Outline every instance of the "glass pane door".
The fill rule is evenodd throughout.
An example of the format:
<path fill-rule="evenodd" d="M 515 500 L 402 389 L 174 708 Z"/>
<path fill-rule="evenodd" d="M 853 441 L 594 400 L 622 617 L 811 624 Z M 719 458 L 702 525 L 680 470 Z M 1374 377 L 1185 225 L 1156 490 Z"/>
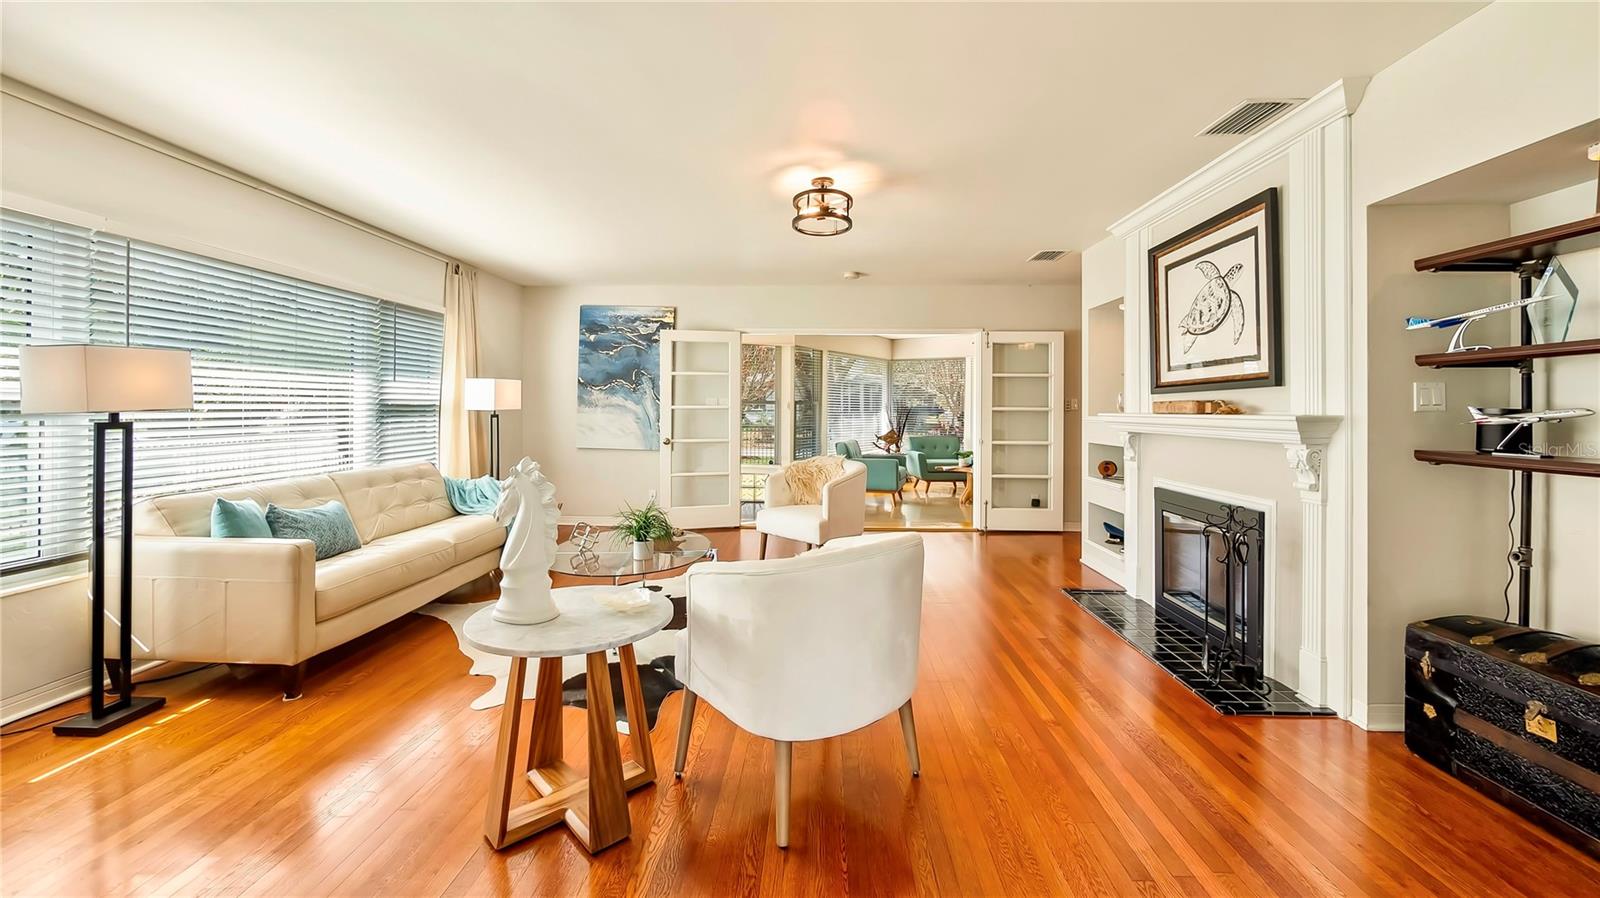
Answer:
<path fill-rule="evenodd" d="M 983 486 L 982 500 L 986 507 L 986 526 L 990 529 L 1060 531 L 1063 524 L 1063 466 L 1062 335 L 1058 332 L 996 332 L 986 336 L 983 377 L 984 412 L 988 422 L 978 474 Z"/>
<path fill-rule="evenodd" d="M 664 331 L 661 345 L 662 403 L 661 504 L 677 527 L 733 527 L 739 525 L 739 334 L 734 332 Z"/>

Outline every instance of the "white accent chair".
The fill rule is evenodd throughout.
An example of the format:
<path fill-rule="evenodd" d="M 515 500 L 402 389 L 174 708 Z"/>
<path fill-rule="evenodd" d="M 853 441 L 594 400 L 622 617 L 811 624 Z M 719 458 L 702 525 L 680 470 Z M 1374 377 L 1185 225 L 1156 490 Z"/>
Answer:
<path fill-rule="evenodd" d="M 916 684 L 923 576 L 923 543 L 918 533 L 900 533 L 840 539 L 817 551 L 786 559 L 701 563 L 686 573 L 688 628 L 680 635 L 675 667 L 685 688 L 674 772 L 683 777 L 697 699 L 703 698 L 736 725 L 755 735 L 774 740 L 776 844 L 788 847 L 792 742 L 835 737 L 866 726 L 898 709 L 912 777 L 921 773 L 911 699 Z"/>
<path fill-rule="evenodd" d="M 773 473 L 767 477 L 764 508 L 757 512 L 755 524 L 759 535 L 759 555 L 765 558 L 769 534 L 803 543 L 810 547 L 818 547 L 835 538 L 860 535 L 864 532 L 867 468 L 861 462 L 846 460 L 841 474 L 823 486 L 820 505 L 793 505 L 793 497 L 783 471 Z"/>

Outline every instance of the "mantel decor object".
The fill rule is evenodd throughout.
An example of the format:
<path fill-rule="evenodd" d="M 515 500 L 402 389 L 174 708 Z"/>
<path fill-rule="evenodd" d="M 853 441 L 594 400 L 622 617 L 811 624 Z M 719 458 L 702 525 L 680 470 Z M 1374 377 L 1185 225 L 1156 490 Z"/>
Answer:
<path fill-rule="evenodd" d="M 1157 245 L 1148 253 L 1151 342 L 1152 392 L 1189 392 L 1202 385 L 1214 389 L 1279 386 L 1281 382 L 1278 189 L 1270 188 Z"/>
<path fill-rule="evenodd" d="M 1152 402 L 1152 413 L 1159 414 L 1222 415 L 1234 415 L 1243 413 L 1242 408 L 1222 400 L 1160 400 Z"/>

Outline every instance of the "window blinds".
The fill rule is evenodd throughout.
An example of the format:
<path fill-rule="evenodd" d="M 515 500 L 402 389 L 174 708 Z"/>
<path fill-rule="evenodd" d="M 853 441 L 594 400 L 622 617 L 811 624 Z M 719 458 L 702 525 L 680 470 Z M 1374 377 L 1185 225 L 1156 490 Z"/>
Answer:
<path fill-rule="evenodd" d="M 827 437 L 830 445 L 841 440 L 854 439 L 860 441 L 863 447 L 870 446 L 877 435 L 887 430 L 889 426 L 884 407 L 888 378 L 888 360 L 829 351 L 825 353 L 827 407 L 826 411 Z"/>
<path fill-rule="evenodd" d="M 822 384 L 822 351 L 814 348 L 796 346 L 793 350 L 794 401 L 793 406 L 793 459 L 800 460 L 824 454 L 821 444 L 821 418 L 823 391 Z"/>
<path fill-rule="evenodd" d="M 222 487 L 241 483 L 436 456 L 443 315 L 154 245 L 89 231 L 6 210 L 0 213 L 0 434 L 5 458 L 1 462 L 0 568 L 12 569 L 72 557 L 86 550 L 89 537 L 90 419 L 86 416 L 22 417 L 17 346 L 37 342 L 86 342 L 191 350 L 195 408 L 189 412 L 140 413 L 135 428 L 136 496 Z"/>

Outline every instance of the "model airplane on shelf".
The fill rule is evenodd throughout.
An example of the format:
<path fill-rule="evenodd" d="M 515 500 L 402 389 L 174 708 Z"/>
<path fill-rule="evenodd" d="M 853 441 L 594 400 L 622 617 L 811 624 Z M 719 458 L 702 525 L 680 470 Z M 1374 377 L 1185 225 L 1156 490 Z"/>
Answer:
<path fill-rule="evenodd" d="M 1545 268 L 1531 296 L 1508 301 L 1470 311 L 1438 318 L 1408 317 L 1406 325 L 1408 330 L 1456 327 L 1446 351 L 1448 353 L 1466 352 L 1492 349 L 1487 345 L 1463 345 L 1465 334 L 1471 324 L 1493 314 L 1516 309 L 1522 309 L 1564 295 L 1576 297 L 1578 291 L 1558 259 L 1552 259 Z M 1564 288 L 1565 294 L 1559 291 Z"/>
<path fill-rule="evenodd" d="M 1515 425 L 1506 435 L 1495 448 L 1495 452 L 1502 452 L 1509 446 L 1514 445 L 1514 439 L 1519 432 L 1535 424 L 1559 422 L 1565 420 L 1593 415 L 1593 409 L 1578 408 L 1554 409 L 1537 412 L 1514 412 L 1491 414 L 1479 407 L 1467 406 L 1474 425 Z M 1512 453 L 1519 455 L 1527 453 Z"/>
<path fill-rule="evenodd" d="M 1492 349 L 1487 345 L 1464 346 L 1463 341 L 1467 328 L 1472 324 L 1491 314 L 1525 307 L 1548 300 L 1552 296 L 1536 295 L 1530 297 L 1506 302 L 1463 313 L 1432 319 L 1413 316 L 1407 318 L 1407 330 L 1453 327 L 1457 328 L 1445 352 L 1451 353 Z"/>

